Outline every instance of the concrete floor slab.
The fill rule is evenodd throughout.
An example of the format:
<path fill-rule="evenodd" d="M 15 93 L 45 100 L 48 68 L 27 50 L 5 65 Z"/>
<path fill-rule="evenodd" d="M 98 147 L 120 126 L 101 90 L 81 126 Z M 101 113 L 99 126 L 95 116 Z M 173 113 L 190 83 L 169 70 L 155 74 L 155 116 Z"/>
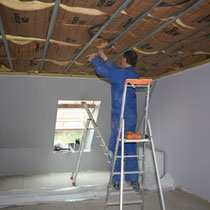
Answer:
<path fill-rule="evenodd" d="M 52 203 L 47 203 L 43 200 L 42 204 L 17 206 L 12 206 L 8 208 L 3 208 L 1 209 L 18 210 L 58 210 L 102 210 L 104 206 L 104 197 L 106 188 L 105 185 L 107 184 L 109 177 L 109 172 L 99 171 L 92 171 L 80 173 L 79 172 L 77 184 L 84 187 L 87 192 L 88 186 L 92 186 L 90 193 L 95 194 L 87 200 L 74 202 L 75 200 L 68 202 L 62 202 L 62 200 L 55 202 L 55 200 L 49 201 Z M 44 191 L 48 192 L 48 189 L 63 189 L 63 190 L 67 189 L 71 191 L 72 187 L 70 178 L 71 174 L 69 173 L 63 173 L 59 174 L 55 173 L 53 174 L 47 174 L 28 176 L 12 176 L 0 177 L 0 196 L 8 195 L 12 192 L 23 193 L 29 192 L 31 190 L 34 192 L 41 192 L 41 194 L 36 194 L 36 198 L 39 196 L 45 196 Z M 193 194 L 190 194 L 178 189 L 176 190 L 164 192 L 165 201 L 167 210 L 210 210 L 210 203 L 201 199 Z M 160 208 L 159 197 L 157 193 L 150 193 L 145 194 L 145 210 L 158 210 L 162 208 Z M 125 199 L 133 200 L 139 199 L 140 195 L 135 193 L 130 194 L 126 194 Z M 124 210 L 139 210 L 141 206 L 137 205 L 124 206 Z M 98 196 L 93 192 L 97 190 L 97 185 L 104 185 L 103 192 Z M 78 198 L 82 193 L 78 187 L 78 194 L 72 193 Z M 107 210 L 118 210 L 120 207 L 111 207 Z M 59 196 L 63 196 L 68 199 L 68 194 L 64 192 L 64 193 Z M 118 200 L 118 196 L 112 195 L 113 200 Z"/>
<path fill-rule="evenodd" d="M 167 210 L 210 210 L 210 205 L 207 201 L 203 200 L 196 196 L 192 194 L 187 193 L 179 189 L 175 189 L 177 190 L 166 192 L 164 192 L 165 201 Z M 26 206 L 11 208 L 5 208 L 1 210 L 8 210 L 6 209 L 13 210 L 58 210 L 56 209 L 63 210 L 103 210 L 104 204 L 104 198 L 99 198 L 101 199 L 96 199 L 76 202 L 70 203 L 69 202 L 59 203 L 44 204 L 38 205 Z M 143 210 L 160 210 L 161 208 L 160 209 L 159 197 L 157 193 L 149 193 L 145 195 L 145 209 Z M 132 205 L 127 206 L 124 206 L 123 210 L 139 210 L 141 206 L 137 205 Z M 127 197 L 127 199 L 134 199 L 138 198 L 138 194 Z M 115 206 L 117 207 L 109 207 L 108 210 L 119 210 L 119 207 Z M 117 198 L 118 200 L 118 196 L 114 196 L 115 201 Z"/>

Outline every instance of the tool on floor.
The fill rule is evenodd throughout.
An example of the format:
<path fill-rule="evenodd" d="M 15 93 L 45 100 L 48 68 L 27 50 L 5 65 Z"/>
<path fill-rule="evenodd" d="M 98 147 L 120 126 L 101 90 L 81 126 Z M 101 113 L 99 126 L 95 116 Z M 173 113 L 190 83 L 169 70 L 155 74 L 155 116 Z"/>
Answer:
<path fill-rule="evenodd" d="M 88 118 L 86 122 L 85 127 L 81 141 L 80 146 L 78 152 L 77 163 L 76 161 L 75 169 L 72 173 L 71 178 L 73 187 L 74 186 L 75 186 L 80 163 L 81 161 L 82 155 L 84 151 L 87 137 L 88 136 L 88 132 L 89 130 L 93 130 L 96 131 L 97 135 L 96 137 L 100 140 L 100 145 L 104 151 L 104 155 L 108 158 L 108 162 L 110 163 L 108 152 L 108 149 L 103 138 L 95 121 L 89 109 L 87 104 L 84 102 L 80 103 L 82 104 L 87 113 L 89 118 Z M 91 126 L 92 124 L 92 128 Z"/>
<path fill-rule="evenodd" d="M 155 171 L 158 184 L 160 196 L 160 201 L 162 210 L 165 210 L 164 198 L 163 195 L 157 163 L 157 161 L 155 153 L 155 149 L 153 141 L 152 132 L 150 122 L 148 116 L 148 112 L 150 93 L 150 88 L 152 81 L 151 79 L 127 79 L 125 83 L 121 109 L 120 122 L 118 135 L 116 143 L 114 156 L 112 162 L 112 167 L 110 175 L 109 183 L 107 187 L 107 193 L 105 203 L 104 210 L 111 206 L 119 206 L 119 210 L 123 210 L 123 205 L 141 204 L 141 209 L 144 209 L 144 195 L 145 191 L 144 187 L 145 181 L 145 168 L 146 150 L 148 144 L 152 150 L 152 154 L 154 162 Z M 124 128 L 125 130 L 124 123 L 125 125 L 124 118 L 124 112 L 126 99 L 126 95 L 128 88 L 134 88 L 139 89 L 145 93 L 145 112 L 143 124 L 143 134 L 137 134 L 130 132 L 125 133 Z M 139 199 L 135 200 L 131 200 L 125 201 L 124 198 L 124 174 L 138 174 L 140 178 L 140 192 Z M 111 192 L 112 179 L 114 175 L 120 175 L 120 186 L 119 201 L 115 202 L 116 201 L 109 201 L 111 200 L 110 196 Z M 135 158 L 133 157 L 141 159 L 141 168 L 137 171 L 125 171 L 124 166 L 124 161 L 128 158 Z M 137 143 L 137 146 L 142 146 L 143 150 L 142 154 L 134 155 L 125 155 L 125 151 L 124 148 L 126 143 Z M 117 158 L 121 159 L 121 172 L 116 172 L 114 171 L 116 163 Z M 118 155 L 118 147 L 121 142 L 121 155 Z"/>

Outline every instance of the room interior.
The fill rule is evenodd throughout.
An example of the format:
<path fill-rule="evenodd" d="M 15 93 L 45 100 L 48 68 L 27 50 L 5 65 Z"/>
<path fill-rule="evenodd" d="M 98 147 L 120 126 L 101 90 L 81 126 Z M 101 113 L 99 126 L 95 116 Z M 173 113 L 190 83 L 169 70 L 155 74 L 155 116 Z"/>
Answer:
<path fill-rule="evenodd" d="M 108 145 L 111 129 L 111 87 L 108 81 L 96 74 L 93 66 L 87 62 L 87 55 L 96 52 L 97 48 L 103 48 L 109 58 L 119 66 L 122 54 L 127 50 L 134 50 L 138 55 L 138 62 L 135 70 L 139 73 L 140 78 L 153 79 L 153 86 L 149 109 L 149 115 L 162 178 L 166 175 L 162 181 L 170 181 L 170 187 L 164 189 L 164 195 L 167 209 L 196 209 L 206 210 L 210 208 L 210 181 L 209 155 L 210 143 L 208 136 L 210 114 L 209 109 L 210 100 L 209 27 L 209 13 L 210 9 L 209 0 L 174 0 L 158 1 L 152 0 L 108 1 L 91 0 L 87 1 L 53 0 L 41 0 L 37 1 L 21 0 L 0 0 L 0 95 L 1 101 L 0 108 L 0 208 L 21 210 L 30 209 L 103 209 L 107 183 L 109 178 L 109 167 L 97 140 L 97 136 L 93 134 L 90 151 L 84 152 L 80 166 L 77 186 L 73 186 L 69 176 L 74 169 L 77 158 L 77 152 L 55 152 L 54 147 L 58 101 L 63 100 L 97 101 L 101 102 L 97 118 L 97 124 L 104 139 Z M 157 192 L 148 190 L 145 199 L 145 209 L 161 209 Z M 141 93 L 137 92 L 138 116 L 137 127 L 141 124 L 144 101 Z M 140 209 L 137 205 L 125 207 L 125 209 Z M 138 197 L 138 194 L 132 193 L 128 197 Z M 119 199 L 116 191 L 113 198 Z"/>

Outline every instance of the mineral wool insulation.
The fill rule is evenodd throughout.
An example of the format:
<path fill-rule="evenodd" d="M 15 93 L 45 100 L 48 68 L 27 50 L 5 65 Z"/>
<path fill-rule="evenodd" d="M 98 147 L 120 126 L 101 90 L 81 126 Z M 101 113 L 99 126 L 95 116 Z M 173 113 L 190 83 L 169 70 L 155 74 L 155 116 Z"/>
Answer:
<path fill-rule="evenodd" d="M 209 22 L 210 0 L 207 0 L 169 25 L 134 48 L 140 58 L 136 67 L 136 71 L 143 77 L 154 77 L 171 71 L 175 71 L 201 61 L 206 60 L 209 56 L 210 43 L 208 39 L 193 45 L 189 44 L 202 39 L 208 36 L 209 30 L 208 28 L 193 36 L 178 43 L 178 42 L 191 34 L 208 26 Z M 60 5 L 43 68 L 43 72 L 50 73 L 63 73 L 65 68 L 74 58 L 100 28 L 122 4 L 124 0 L 115 1 L 113 0 L 94 0 L 84 1 L 80 0 L 74 1 L 62 0 Z M 8 42 L 14 70 L 18 72 L 33 72 L 39 70 L 47 34 L 55 1 L 51 0 L 29 1 L 31 0 L 0 0 L 0 13 Z M 107 55 L 112 58 L 136 42 L 145 38 L 152 32 L 191 5 L 197 1 L 195 0 L 186 1 L 180 0 L 165 0 L 163 4 L 156 8 L 131 29 L 127 33 L 114 43 L 112 47 L 106 50 Z M 100 39 L 108 43 L 119 34 L 135 20 L 135 19 L 158 2 L 154 0 L 133 0 L 100 35 Z M 79 73 L 79 71 L 86 63 L 86 55 L 95 52 L 98 42 L 94 42 L 74 64 L 70 70 L 70 73 Z M 8 60 L 2 39 L 0 36 L 0 64 L 9 68 Z M 96 74 L 91 66 L 85 70 L 84 75 Z M 115 63 L 120 63 L 118 58 Z M 171 43 L 177 43 L 170 47 Z"/>

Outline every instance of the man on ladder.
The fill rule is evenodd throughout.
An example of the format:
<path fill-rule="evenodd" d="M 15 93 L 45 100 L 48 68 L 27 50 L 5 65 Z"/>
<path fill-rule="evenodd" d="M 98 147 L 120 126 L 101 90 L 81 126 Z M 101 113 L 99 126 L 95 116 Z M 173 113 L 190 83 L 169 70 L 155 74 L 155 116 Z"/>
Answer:
<path fill-rule="evenodd" d="M 95 54 L 89 55 L 89 59 L 93 64 L 98 74 L 109 79 L 111 83 L 112 87 L 112 131 L 109 144 L 109 154 L 111 162 L 112 163 L 109 183 L 107 188 L 107 192 L 104 209 L 105 210 L 110 206 L 115 206 L 119 204 L 120 210 L 123 210 L 123 205 L 141 204 L 141 209 L 144 209 L 144 199 L 145 159 L 146 153 L 145 153 L 147 144 L 151 145 L 153 159 L 160 196 L 161 209 L 165 210 L 165 205 L 156 158 L 150 122 L 148 116 L 148 108 L 149 104 L 150 88 L 152 80 L 146 80 L 138 79 L 139 75 L 133 69 L 137 61 L 137 56 L 135 52 L 131 51 L 125 52 L 122 59 L 122 68 L 116 66 L 108 59 L 102 50 L 98 50 L 100 57 Z M 135 130 L 137 117 L 136 104 L 136 87 L 141 88 L 145 91 L 146 90 L 145 114 L 144 121 L 143 135 L 135 134 Z M 125 174 L 125 180 L 129 182 L 135 191 L 140 191 L 141 198 L 137 200 L 123 201 L 124 178 Z M 120 189 L 120 197 L 119 202 L 110 202 L 110 189 L 111 183 L 114 188 Z M 143 148 L 141 170 L 139 170 L 137 158 L 140 154 L 136 155 L 136 142 L 141 143 Z M 141 185 L 139 185 L 138 177 L 141 176 Z M 104 63 L 101 58 L 105 61 Z"/>
<path fill-rule="evenodd" d="M 95 53 L 90 55 L 88 60 L 94 65 L 96 71 L 99 75 L 108 79 L 111 83 L 112 104 L 111 121 L 111 135 L 108 148 L 111 162 L 113 162 L 113 158 L 118 132 L 123 93 L 125 81 L 127 79 L 136 79 L 140 76 L 135 72 L 134 67 L 137 62 L 137 54 L 133 51 L 128 51 L 124 53 L 121 63 L 121 68 L 115 65 L 112 61 L 107 58 L 102 49 L 98 49 L 98 54 Z M 125 122 L 125 131 L 135 132 L 137 118 L 136 97 L 135 88 L 128 88 L 125 110 L 124 114 Z M 138 171 L 138 161 L 136 157 L 132 157 L 130 158 L 126 158 L 125 165 L 125 171 Z M 140 189 L 138 178 L 138 174 L 126 174 L 125 179 L 132 186 L 135 191 L 139 191 Z M 136 155 L 136 143 L 129 143 L 125 145 L 125 155 Z M 114 175 L 112 180 L 112 184 L 113 188 L 119 189 L 120 185 L 120 175 Z M 119 158 L 115 164 L 115 172 L 119 172 L 121 163 Z M 121 151 L 121 144 L 119 144 L 118 155 L 120 155 Z M 99 54 L 101 56 L 96 56 Z"/>

